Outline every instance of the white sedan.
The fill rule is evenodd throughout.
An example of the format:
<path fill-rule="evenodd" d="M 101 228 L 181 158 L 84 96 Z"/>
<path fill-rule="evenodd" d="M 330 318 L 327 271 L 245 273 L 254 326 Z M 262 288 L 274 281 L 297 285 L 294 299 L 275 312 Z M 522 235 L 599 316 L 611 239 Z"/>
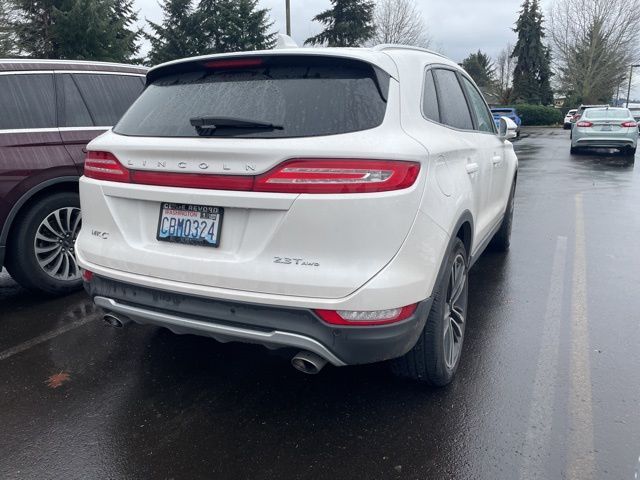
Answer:
<path fill-rule="evenodd" d="M 569 110 L 564 119 L 564 123 L 563 127 L 566 131 L 566 129 L 571 129 L 572 122 L 571 121 L 573 117 L 577 112 L 577 109 L 572 109 L 570 110 Z"/>

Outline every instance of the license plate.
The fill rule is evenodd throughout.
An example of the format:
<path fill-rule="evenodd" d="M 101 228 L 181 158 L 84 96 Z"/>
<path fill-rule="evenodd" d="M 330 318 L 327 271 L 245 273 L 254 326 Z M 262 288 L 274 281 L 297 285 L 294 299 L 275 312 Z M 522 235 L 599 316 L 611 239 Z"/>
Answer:
<path fill-rule="evenodd" d="M 602 131 L 612 131 L 612 129 L 611 125 L 605 125 L 602 127 Z"/>
<path fill-rule="evenodd" d="M 175 243 L 213 247 L 219 247 L 222 221 L 224 210 L 219 207 L 171 203 L 161 203 L 160 214 L 157 232 L 157 240 Z"/>

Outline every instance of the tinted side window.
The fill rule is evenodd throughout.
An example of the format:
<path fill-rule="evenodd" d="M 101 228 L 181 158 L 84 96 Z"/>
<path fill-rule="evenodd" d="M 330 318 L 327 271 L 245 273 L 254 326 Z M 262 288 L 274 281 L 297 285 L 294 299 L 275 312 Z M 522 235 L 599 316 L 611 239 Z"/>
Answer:
<path fill-rule="evenodd" d="M 49 128 L 56 128 L 56 116 L 54 83 L 52 74 L 29 74 L 25 75 L 0 75 L 0 129 Z"/>
<path fill-rule="evenodd" d="M 93 126 L 94 124 L 92 119 L 81 95 L 71 75 L 69 74 L 62 74 L 62 86 L 64 97 L 64 126 L 68 127 L 89 126 Z"/>
<path fill-rule="evenodd" d="M 73 78 L 87 106 L 94 125 L 99 126 L 111 126 L 115 124 L 138 96 L 141 92 L 143 86 L 139 77 L 133 76 L 102 74 L 74 74 Z"/>
<path fill-rule="evenodd" d="M 487 107 L 483 98 L 474 85 L 465 77 L 462 78 L 473 110 L 475 114 L 477 122 L 477 130 L 488 132 L 495 132 L 493 118 Z"/>
<path fill-rule="evenodd" d="M 440 110 L 441 122 L 452 127 L 460 129 L 473 129 L 473 124 L 471 115 L 461 86 L 455 73 L 451 70 L 437 69 L 434 72 L 438 88 L 438 95 Z"/>
<path fill-rule="evenodd" d="M 440 116 L 437 95 L 433 76 L 431 71 L 426 71 L 423 96 L 423 114 L 429 119 L 440 122 Z"/>

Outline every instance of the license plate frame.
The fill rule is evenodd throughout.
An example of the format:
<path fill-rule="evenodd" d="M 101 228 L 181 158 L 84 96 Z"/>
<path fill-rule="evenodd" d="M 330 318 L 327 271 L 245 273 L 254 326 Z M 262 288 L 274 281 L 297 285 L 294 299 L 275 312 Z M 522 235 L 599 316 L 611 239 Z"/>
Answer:
<path fill-rule="evenodd" d="M 183 203 L 161 202 L 159 211 L 159 215 L 156 233 L 156 239 L 161 242 L 213 248 L 217 248 L 220 246 L 221 232 L 224 215 L 224 208 L 215 206 L 201 205 Z M 185 221 L 190 220 L 205 221 L 206 226 L 208 220 L 213 221 L 213 225 L 208 229 L 215 228 L 215 237 L 209 240 L 206 235 L 197 237 L 172 234 L 163 235 L 163 217 L 165 217 L 165 210 L 171 210 L 185 212 L 190 212 L 196 215 L 191 215 L 192 219 L 185 215 Z M 209 217 L 213 215 L 217 215 L 217 220 Z M 176 231 L 179 226 L 175 225 Z M 189 228 L 191 233 L 191 222 Z"/>

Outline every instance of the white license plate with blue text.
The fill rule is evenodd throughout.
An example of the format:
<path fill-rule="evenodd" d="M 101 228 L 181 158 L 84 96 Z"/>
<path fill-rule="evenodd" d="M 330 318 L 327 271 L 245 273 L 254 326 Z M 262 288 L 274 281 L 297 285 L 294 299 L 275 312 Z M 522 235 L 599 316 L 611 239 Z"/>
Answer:
<path fill-rule="evenodd" d="M 157 232 L 157 240 L 162 241 L 192 245 L 215 247 L 219 247 L 222 222 L 224 210 L 219 207 L 185 204 L 162 203 Z"/>

